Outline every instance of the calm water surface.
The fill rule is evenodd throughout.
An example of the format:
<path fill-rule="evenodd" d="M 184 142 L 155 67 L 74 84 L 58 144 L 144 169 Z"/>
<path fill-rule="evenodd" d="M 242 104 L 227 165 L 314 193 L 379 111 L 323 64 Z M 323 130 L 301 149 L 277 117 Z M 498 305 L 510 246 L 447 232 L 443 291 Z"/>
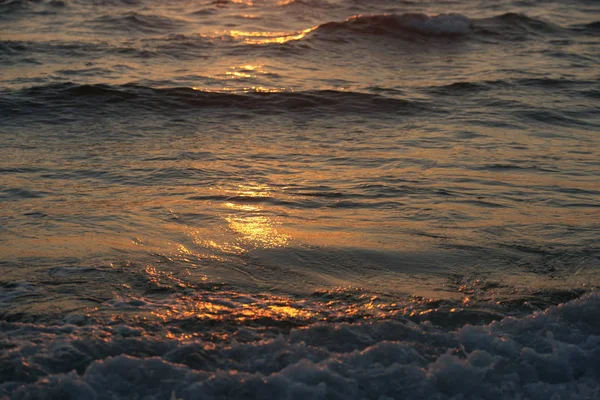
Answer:
<path fill-rule="evenodd" d="M 322 1 L 0 0 L 0 398 L 154 399 L 263 398 L 381 399 L 385 398 L 444 399 L 593 399 L 600 395 L 598 368 L 600 285 L 600 4 L 590 0 L 538 1 Z"/>

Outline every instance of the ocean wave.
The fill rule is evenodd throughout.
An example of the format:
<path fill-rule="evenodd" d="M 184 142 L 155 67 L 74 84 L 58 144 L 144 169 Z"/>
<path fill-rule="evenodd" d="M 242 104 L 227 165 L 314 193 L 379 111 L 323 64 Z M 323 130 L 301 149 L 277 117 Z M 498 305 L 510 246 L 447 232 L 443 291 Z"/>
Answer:
<path fill-rule="evenodd" d="M 557 126 L 571 127 L 578 126 L 596 129 L 600 128 L 599 124 L 590 121 L 591 112 L 571 113 L 564 111 L 555 110 L 524 107 L 523 109 L 511 111 L 511 114 L 515 115 L 518 119 L 530 120 L 538 123 L 542 123 Z"/>
<path fill-rule="evenodd" d="M 64 7 L 68 4 L 64 1 L 60 0 L 4 0 L 0 2 L 0 10 L 4 13 L 18 12 L 19 11 L 30 10 L 37 6 L 48 6 L 51 8 L 59 8 Z"/>
<path fill-rule="evenodd" d="M 490 85 L 485 82 L 478 82 L 458 81 L 450 84 L 438 86 L 434 86 L 426 89 L 426 91 L 435 95 L 458 96 L 462 96 L 468 94 L 475 94 L 488 91 L 492 89 Z"/>
<path fill-rule="evenodd" d="M 584 32 L 585 33 L 587 32 L 592 33 L 596 33 L 600 31 L 600 21 L 596 21 L 585 24 L 580 24 L 572 26 L 571 29 L 578 31 Z"/>
<path fill-rule="evenodd" d="M 569 29 L 561 26 L 522 14 L 514 13 L 507 13 L 488 18 L 472 19 L 462 14 L 449 14 L 429 15 L 421 13 L 411 13 L 393 14 L 355 15 L 343 21 L 330 21 L 301 31 L 287 32 L 246 32 L 233 31 L 232 37 L 247 44 L 257 45 L 289 45 L 296 42 L 315 41 L 320 41 L 340 43 L 361 39 L 370 40 L 381 36 L 405 40 L 446 38 L 487 37 L 499 38 L 505 40 L 522 40 L 527 38 L 553 34 L 568 34 Z M 591 23 L 579 29 L 590 30 L 596 29 L 595 23 Z"/>
<path fill-rule="evenodd" d="M 594 81 L 582 80 L 578 80 L 565 78 L 561 78 L 561 79 L 545 77 L 546 78 L 525 78 L 513 80 L 510 82 L 517 86 L 526 86 L 542 88 L 555 89 L 570 88 L 581 87 L 588 88 L 596 83 Z"/>
<path fill-rule="evenodd" d="M 30 41 L 8 40 L 0 40 L 0 51 L 6 55 L 13 55 L 39 53 L 44 53 L 66 57 L 70 56 L 77 57 L 95 55 L 106 51 L 107 46 L 101 44 L 78 41 L 63 42 L 57 41 L 42 42 Z"/>
<path fill-rule="evenodd" d="M 498 37 L 507 40 L 522 40 L 532 36 L 534 37 L 560 33 L 563 29 L 561 26 L 522 14 L 518 13 L 506 13 L 494 17 L 475 20 L 473 26 L 474 32 L 479 35 Z"/>
<path fill-rule="evenodd" d="M 30 2 L 31 1 L 25 0 L 7 0 L 0 2 L 0 9 L 4 12 L 9 12 L 15 10 L 21 9 L 22 8 L 26 8 Z"/>
<path fill-rule="evenodd" d="M 104 15 L 93 20 L 91 25 L 101 30 L 148 34 L 138 38 L 110 44 L 105 41 L 37 41 L 39 42 L 0 40 L 0 50 L 8 55 L 2 63 L 10 65 L 21 62 L 24 56 L 30 55 L 35 56 L 39 53 L 73 58 L 78 57 L 94 58 L 116 55 L 135 59 L 162 58 L 181 60 L 205 59 L 214 56 L 213 50 L 223 49 L 230 55 L 246 54 L 251 51 L 265 52 L 265 47 L 273 51 L 268 55 L 277 57 L 300 55 L 313 51 L 319 52 L 328 49 L 333 45 L 378 40 L 384 37 L 388 40 L 400 40 L 434 45 L 451 40 L 470 40 L 474 38 L 500 40 L 521 40 L 548 34 L 570 34 L 579 29 L 588 32 L 598 23 L 591 23 L 582 27 L 565 28 L 520 14 L 510 13 L 484 19 L 473 19 L 461 14 L 444 14 L 433 16 L 422 14 L 390 14 L 358 15 L 343 21 L 333 21 L 298 31 L 282 32 L 249 32 L 233 30 L 214 34 L 181 33 L 188 21 L 157 15 L 129 12 L 118 15 Z"/>
<path fill-rule="evenodd" d="M 444 14 L 433 16 L 415 13 L 407 13 L 405 14 L 391 14 L 357 15 L 342 21 L 331 21 L 299 31 L 285 32 L 258 32 L 230 31 L 229 36 L 216 37 L 213 39 L 232 39 L 237 43 L 241 42 L 248 45 L 257 45 L 278 46 L 285 45 L 288 49 L 296 43 L 303 45 L 309 42 L 344 43 L 349 41 L 365 39 L 369 40 L 383 36 L 390 38 L 410 40 L 421 38 L 461 37 L 469 34 L 471 21 L 468 17 L 458 14 Z"/>
<path fill-rule="evenodd" d="M 134 12 L 129 12 L 118 15 L 106 15 L 96 18 L 90 22 L 108 30 L 148 33 L 167 32 L 172 32 L 185 25 L 185 21 L 161 15 L 142 14 Z"/>
<path fill-rule="evenodd" d="M 345 318 L 338 319 L 327 317 L 328 309 L 340 303 L 377 306 L 378 299 L 351 292 L 316 293 L 323 299 L 323 315 L 315 314 L 304 303 L 288 304 L 282 299 L 263 299 L 259 297 L 237 294 L 233 303 L 246 304 L 237 311 L 230 300 L 215 301 L 208 293 L 186 303 L 199 305 L 193 312 L 168 313 L 169 304 L 133 299 L 114 302 L 115 310 L 152 309 L 154 315 L 169 316 L 154 325 L 147 317 L 138 326 L 119 317 L 106 321 L 89 316 L 67 316 L 64 322 L 45 324 L 0 321 L 0 338 L 4 351 L 0 364 L 0 396 L 15 399 L 38 398 L 153 398 L 202 399 L 232 398 L 321 398 L 336 399 L 373 398 L 450 399 L 463 398 L 476 399 L 553 398 L 585 400 L 599 398 L 600 327 L 597 316 L 600 311 L 600 295 L 593 293 L 534 313 L 509 317 L 496 313 L 443 302 L 415 302 L 427 308 L 394 305 L 402 311 L 383 317 L 349 320 L 353 308 L 349 307 Z M 250 316 L 257 306 L 263 310 L 255 318 Z M 236 319 L 245 310 L 246 319 Z"/>
<path fill-rule="evenodd" d="M 352 17 L 343 22 L 329 22 L 321 25 L 317 28 L 316 33 L 338 31 L 350 31 L 356 33 L 380 35 L 394 35 L 409 32 L 427 36 L 457 36 L 466 35 L 470 33 L 471 20 L 466 16 L 459 14 L 444 14 L 433 16 L 429 16 L 425 14 L 413 13 L 405 13 L 407 14 L 360 15 Z"/>
<path fill-rule="evenodd" d="M 190 59 L 188 60 L 207 58 L 206 51 L 214 46 L 214 42 L 204 36 L 197 34 L 188 35 L 180 34 L 173 34 L 166 37 L 159 38 L 145 39 L 141 41 L 145 50 L 152 49 L 154 55 L 159 56 L 164 56 L 175 59 L 181 60 Z"/>
<path fill-rule="evenodd" d="M 259 113 L 336 111 L 343 113 L 378 113 L 411 114 L 421 111 L 431 110 L 426 102 L 401 99 L 360 92 L 321 90 L 298 92 L 290 91 L 272 92 L 252 89 L 238 93 L 203 91 L 185 87 L 165 88 L 155 88 L 130 84 L 115 86 L 102 84 L 92 85 L 79 85 L 72 83 L 64 83 L 32 87 L 27 89 L 0 92 L 0 110 L 13 117 L 20 115 L 29 116 L 45 111 L 50 112 L 79 110 L 89 112 L 100 112 L 129 113 L 133 110 L 141 110 L 171 112 L 177 113 L 205 109 L 236 109 Z"/>
<path fill-rule="evenodd" d="M 211 46 L 210 42 L 199 36 L 168 35 L 164 37 L 147 40 L 141 40 L 137 43 L 128 42 L 117 44 L 111 44 L 104 42 L 68 41 L 38 41 L 0 40 L 0 50 L 6 57 L 0 60 L 0 64 L 12 64 L 22 62 L 23 57 L 54 56 L 64 58 L 94 60 L 117 56 L 133 59 L 143 59 L 163 57 L 179 59 L 196 59 L 205 57 L 202 51 Z"/>
<path fill-rule="evenodd" d="M 589 23 L 585 25 L 586 28 L 596 30 L 600 30 L 600 21 L 595 21 L 590 23 Z"/>
<path fill-rule="evenodd" d="M 126 7 L 134 6 L 138 6 L 142 4 L 143 4 L 144 0 L 95 0 L 91 1 L 85 1 L 85 4 L 91 3 L 96 6 L 128 6 Z"/>
<path fill-rule="evenodd" d="M 588 80 L 562 79 L 544 77 L 546 78 L 528 78 L 478 81 L 474 82 L 470 81 L 459 81 L 444 85 L 431 86 L 425 89 L 428 92 L 441 95 L 454 95 L 458 96 L 468 94 L 476 94 L 496 89 L 515 89 L 527 87 L 536 89 L 557 90 L 573 90 L 588 89 L 595 86 L 595 82 Z"/>
<path fill-rule="evenodd" d="M 328 1 L 318 0 L 282 0 L 277 3 L 278 7 L 300 8 L 321 9 L 331 9 L 336 7 L 338 5 L 332 3 Z"/>

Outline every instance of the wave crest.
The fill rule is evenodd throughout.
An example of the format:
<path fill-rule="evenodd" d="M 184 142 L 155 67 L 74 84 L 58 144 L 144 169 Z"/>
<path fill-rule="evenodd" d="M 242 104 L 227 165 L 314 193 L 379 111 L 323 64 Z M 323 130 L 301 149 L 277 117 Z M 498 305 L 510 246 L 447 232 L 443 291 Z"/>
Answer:
<path fill-rule="evenodd" d="M 484 35 L 499 36 L 511 40 L 522 40 L 531 35 L 536 36 L 559 32 L 560 26 L 538 19 L 530 17 L 524 14 L 516 13 L 506 13 L 494 17 L 477 20 L 474 25 L 474 29 L 476 33 Z"/>
<path fill-rule="evenodd" d="M 96 18 L 92 22 L 108 28 L 106 29 L 124 31 L 135 31 L 151 33 L 154 32 L 162 32 L 160 31 L 170 32 L 183 25 L 184 21 L 159 15 L 140 14 L 135 12 L 129 12 L 117 16 L 111 15 L 106 15 Z"/>
<path fill-rule="evenodd" d="M 471 20 L 467 17 L 461 14 L 443 14 L 435 16 L 429 16 L 425 14 L 417 13 L 407 13 L 405 14 L 394 14 L 372 15 L 367 16 L 361 15 L 354 16 L 343 22 L 330 22 L 319 26 L 316 32 L 344 30 L 350 30 L 356 32 L 372 34 L 387 34 L 416 33 L 427 36 L 458 36 L 470 34 Z"/>
<path fill-rule="evenodd" d="M 185 87 L 159 88 L 130 84 L 122 85 L 90 84 L 78 85 L 73 82 L 32 87 L 27 89 L 0 92 L 0 112 L 5 112 L 13 118 L 20 116 L 42 115 L 46 112 L 55 115 L 63 110 L 69 114 L 75 109 L 88 112 L 113 112 L 117 115 L 134 111 L 154 111 L 179 113 L 207 109 L 222 109 L 256 113 L 321 112 L 360 113 L 381 113 L 410 114 L 429 109 L 427 103 L 361 92 L 350 92 L 330 90 L 318 90 L 297 92 L 291 91 L 268 92 L 255 89 L 242 92 L 214 92 Z"/>

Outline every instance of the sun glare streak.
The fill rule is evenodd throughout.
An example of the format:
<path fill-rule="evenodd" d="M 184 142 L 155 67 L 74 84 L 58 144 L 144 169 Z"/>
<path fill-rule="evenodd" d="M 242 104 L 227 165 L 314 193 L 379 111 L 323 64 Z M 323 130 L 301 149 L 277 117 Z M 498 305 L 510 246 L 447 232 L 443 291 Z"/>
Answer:
<path fill-rule="evenodd" d="M 245 240 L 253 244 L 263 248 L 272 248 L 285 246 L 289 241 L 289 236 L 279 233 L 274 227 L 275 224 L 267 217 L 263 216 L 230 216 L 225 218 L 229 224 L 229 227 L 234 231 L 242 235 Z"/>
<path fill-rule="evenodd" d="M 282 44 L 291 41 L 299 40 L 303 38 L 312 31 L 316 30 L 318 26 L 316 26 L 297 32 L 258 32 L 256 31 L 252 32 L 233 30 L 229 30 L 229 35 L 235 39 L 242 40 L 247 44 L 255 44 L 260 45 L 277 43 L 278 44 Z"/>
<path fill-rule="evenodd" d="M 247 65 L 243 65 L 235 67 L 231 67 L 231 71 L 228 71 L 224 74 L 231 79 L 242 78 L 255 78 L 259 75 L 267 73 L 265 71 L 261 70 L 261 66 L 257 65 Z"/>
<path fill-rule="evenodd" d="M 225 210 L 222 214 L 222 219 L 226 224 L 220 234 L 216 235 L 214 230 L 206 235 L 200 227 L 185 230 L 194 243 L 202 249 L 197 253 L 182 245 L 177 246 L 179 254 L 186 256 L 192 255 L 205 259 L 211 259 L 224 261 L 228 256 L 240 256 L 254 249 L 267 249 L 283 247 L 289 244 L 291 237 L 281 232 L 277 228 L 278 222 L 273 219 L 263 205 L 257 204 L 270 199 L 271 191 L 267 185 L 255 184 L 241 185 L 226 194 L 228 199 L 218 204 Z"/>
<path fill-rule="evenodd" d="M 230 71 L 226 72 L 226 75 L 229 75 L 235 78 L 251 78 L 255 77 L 255 75 L 243 72 L 235 71 Z"/>
<path fill-rule="evenodd" d="M 183 298 L 176 302 L 155 309 L 150 313 L 155 317 L 166 322 L 170 320 L 183 320 L 190 319 L 224 321 L 224 320 L 253 321 L 263 319 L 284 320 L 292 319 L 308 321 L 317 317 L 317 313 L 299 304 L 295 304 L 289 299 L 280 298 L 275 296 L 261 296 L 243 299 L 239 298 L 224 302 L 217 296 L 193 296 Z M 178 337 L 185 340 L 185 337 Z"/>
<path fill-rule="evenodd" d="M 218 89 L 198 87 L 192 87 L 193 90 L 198 91 L 209 93 L 233 93 L 231 94 L 240 93 L 272 93 L 293 92 L 294 90 L 290 88 L 269 88 L 261 86 L 252 86 L 250 87 L 235 88 L 233 87 L 223 87 Z"/>
<path fill-rule="evenodd" d="M 237 196 L 258 197 L 268 197 L 271 192 L 269 186 L 262 184 L 257 184 L 253 185 L 241 185 L 237 188 L 236 193 Z"/>
<path fill-rule="evenodd" d="M 199 246 L 214 251 L 221 253 L 226 254 L 240 255 L 246 252 L 243 248 L 235 244 L 227 242 L 219 243 L 214 240 L 206 240 L 196 236 L 193 239 L 194 243 Z M 202 254 L 203 258 L 211 259 L 219 261 L 226 261 L 226 258 L 221 257 L 217 255 L 211 254 Z"/>
<path fill-rule="evenodd" d="M 291 238 L 287 235 L 279 233 L 275 227 L 275 222 L 266 215 L 256 215 L 263 211 L 263 207 L 255 204 L 238 204 L 232 201 L 224 202 L 224 206 L 232 210 L 239 211 L 225 217 L 231 229 L 240 234 L 244 240 L 255 246 L 266 248 L 271 248 L 286 246 Z M 258 198 L 268 198 L 270 191 L 267 185 L 258 185 L 254 186 L 245 185 L 238 187 L 237 197 Z"/>

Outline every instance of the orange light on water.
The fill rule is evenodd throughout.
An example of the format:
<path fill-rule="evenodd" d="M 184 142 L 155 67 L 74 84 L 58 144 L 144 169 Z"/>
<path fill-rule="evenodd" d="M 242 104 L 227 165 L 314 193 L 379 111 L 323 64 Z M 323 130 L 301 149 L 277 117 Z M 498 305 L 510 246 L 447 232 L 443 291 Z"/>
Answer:
<path fill-rule="evenodd" d="M 247 44 L 253 44 L 260 45 L 277 43 L 278 44 L 282 44 L 291 41 L 299 40 L 303 38 L 311 32 L 317 29 L 317 26 L 316 26 L 297 32 L 259 32 L 255 31 L 253 32 L 233 30 L 229 31 L 229 34 L 232 38 L 240 40 Z"/>
<path fill-rule="evenodd" d="M 296 303 L 292 304 L 289 300 L 273 296 L 262 295 L 244 304 L 227 302 L 221 302 L 218 297 L 204 296 L 182 297 L 175 303 L 163 308 L 158 308 L 150 314 L 163 321 L 195 319 L 219 321 L 223 320 L 236 321 L 251 321 L 263 319 L 282 320 L 294 319 L 307 321 L 317 317 L 314 311 L 302 308 L 301 304 Z"/>
<path fill-rule="evenodd" d="M 242 236 L 243 240 L 249 244 L 263 248 L 271 248 L 286 246 L 290 240 L 289 236 L 281 233 L 275 228 L 276 224 L 270 217 L 263 215 L 253 215 L 263 211 L 263 208 L 255 205 L 237 204 L 229 202 L 224 205 L 234 210 L 246 212 L 241 214 L 237 213 L 228 215 L 225 218 L 232 230 Z"/>

